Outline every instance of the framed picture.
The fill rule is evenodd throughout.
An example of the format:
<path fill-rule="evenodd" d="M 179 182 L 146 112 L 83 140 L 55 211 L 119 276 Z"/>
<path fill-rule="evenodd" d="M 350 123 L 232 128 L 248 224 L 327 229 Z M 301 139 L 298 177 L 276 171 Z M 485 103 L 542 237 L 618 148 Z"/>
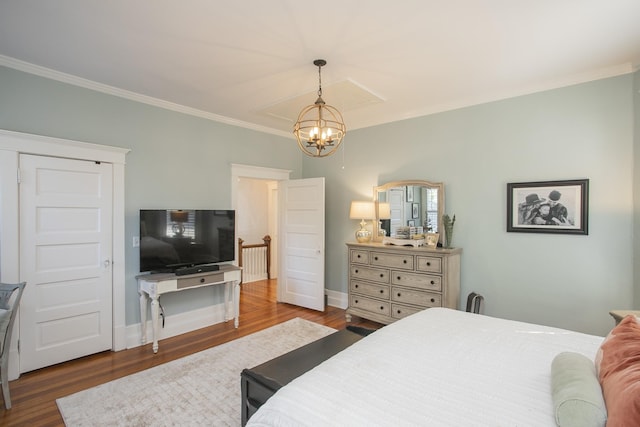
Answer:
<path fill-rule="evenodd" d="M 412 218 L 418 218 L 419 216 L 419 203 L 413 203 L 412 206 Z"/>
<path fill-rule="evenodd" d="M 415 227 L 415 220 L 408 220 L 407 223 L 408 226 L 411 227 Z"/>
<path fill-rule="evenodd" d="M 435 249 L 439 240 L 439 233 L 427 233 L 425 239 L 425 244 L 427 247 Z"/>
<path fill-rule="evenodd" d="M 513 183 L 507 183 L 507 232 L 513 232 L 575 234 L 588 235 L 588 179 L 574 180 Z"/>
<path fill-rule="evenodd" d="M 414 187 L 412 186 L 406 186 L 406 201 L 409 202 L 413 202 L 414 200 Z"/>

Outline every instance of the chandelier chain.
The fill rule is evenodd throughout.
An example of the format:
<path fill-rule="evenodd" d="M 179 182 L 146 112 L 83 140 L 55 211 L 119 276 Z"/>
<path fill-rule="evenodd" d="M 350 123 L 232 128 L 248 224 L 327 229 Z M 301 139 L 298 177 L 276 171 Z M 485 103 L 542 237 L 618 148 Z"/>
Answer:
<path fill-rule="evenodd" d="M 319 81 L 318 96 L 321 97 L 322 95 L 321 77 L 321 69 L 322 65 L 318 65 Z"/>

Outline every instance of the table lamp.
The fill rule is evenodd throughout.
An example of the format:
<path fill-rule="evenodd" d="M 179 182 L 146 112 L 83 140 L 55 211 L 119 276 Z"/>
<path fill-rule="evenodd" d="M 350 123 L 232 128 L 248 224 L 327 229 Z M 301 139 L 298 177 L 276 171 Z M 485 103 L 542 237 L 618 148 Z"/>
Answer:
<path fill-rule="evenodd" d="M 366 229 L 366 219 L 375 219 L 375 207 L 374 202 L 360 201 L 352 201 L 350 209 L 350 219 L 361 219 L 360 225 L 360 229 L 355 232 L 356 240 L 360 243 L 366 243 L 371 240 L 372 234 L 369 230 Z"/>

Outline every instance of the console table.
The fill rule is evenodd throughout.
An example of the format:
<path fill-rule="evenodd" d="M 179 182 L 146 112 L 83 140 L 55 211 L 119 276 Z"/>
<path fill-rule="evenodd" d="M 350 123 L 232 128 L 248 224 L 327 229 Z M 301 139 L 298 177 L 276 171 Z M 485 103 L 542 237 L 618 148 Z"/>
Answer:
<path fill-rule="evenodd" d="M 140 307 L 142 331 L 141 344 L 146 344 L 147 307 L 149 299 L 151 300 L 151 317 L 153 341 L 153 352 L 158 353 L 159 306 L 159 299 L 161 295 L 172 292 L 178 292 L 183 290 L 215 285 L 224 285 L 225 322 L 229 320 L 229 302 L 232 302 L 234 323 L 236 329 L 239 324 L 239 311 L 241 268 L 231 265 L 221 265 L 219 270 L 180 276 L 170 273 L 146 274 L 137 276 L 140 299 Z"/>

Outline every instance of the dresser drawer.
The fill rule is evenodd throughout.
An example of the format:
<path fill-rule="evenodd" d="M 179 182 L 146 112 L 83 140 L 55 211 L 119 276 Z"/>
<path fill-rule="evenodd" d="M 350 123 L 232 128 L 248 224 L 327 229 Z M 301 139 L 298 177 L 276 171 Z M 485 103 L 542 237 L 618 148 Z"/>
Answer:
<path fill-rule="evenodd" d="M 398 304 L 392 304 L 392 310 L 391 317 L 397 319 L 401 319 L 410 315 L 418 312 L 424 310 L 419 308 L 414 307 L 410 307 Z"/>
<path fill-rule="evenodd" d="M 370 296 L 383 299 L 389 299 L 389 286 L 385 285 L 380 285 L 371 283 L 361 282 L 356 280 L 352 280 L 350 286 L 350 291 L 361 295 Z"/>
<path fill-rule="evenodd" d="M 351 250 L 350 255 L 350 261 L 353 263 L 365 264 L 369 264 L 369 252 L 364 250 Z"/>
<path fill-rule="evenodd" d="M 371 257 L 370 264 L 378 266 L 394 268 L 401 268 L 410 270 L 414 270 L 414 257 L 411 255 L 399 254 L 401 255 L 383 253 L 375 252 L 371 252 Z"/>
<path fill-rule="evenodd" d="M 356 295 L 350 295 L 350 306 L 356 308 L 378 314 L 388 316 L 390 315 L 390 302 L 381 301 Z"/>
<path fill-rule="evenodd" d="M 442 276 L 437 276 L 422 274 L 393 271 L 391 283 L 395 285 L 400 285 L 423 289 L 438 291 L 442 290 Z"/>
<path fill-rule="evenodd" d="M 392 301 L 428 307 L 442 307 L 442 298 L 440 294 L 408 289 L 396 287 L 392 287 L 391 298 Z"/>
<path fill-rule="evenodd" d="M 366 280 L 375 281 L 381 283 L 389 283 L 389 270 L 367 267 L 356 265 L 351 265 L 350 267 L 351 277 Z"/>
<path fill-rule="evenodd" d="M 442 273 L 442 258 L 437 257 L 417 256 L 417 263 L 416 270 L 421 271 L 435 273 Z"/>

